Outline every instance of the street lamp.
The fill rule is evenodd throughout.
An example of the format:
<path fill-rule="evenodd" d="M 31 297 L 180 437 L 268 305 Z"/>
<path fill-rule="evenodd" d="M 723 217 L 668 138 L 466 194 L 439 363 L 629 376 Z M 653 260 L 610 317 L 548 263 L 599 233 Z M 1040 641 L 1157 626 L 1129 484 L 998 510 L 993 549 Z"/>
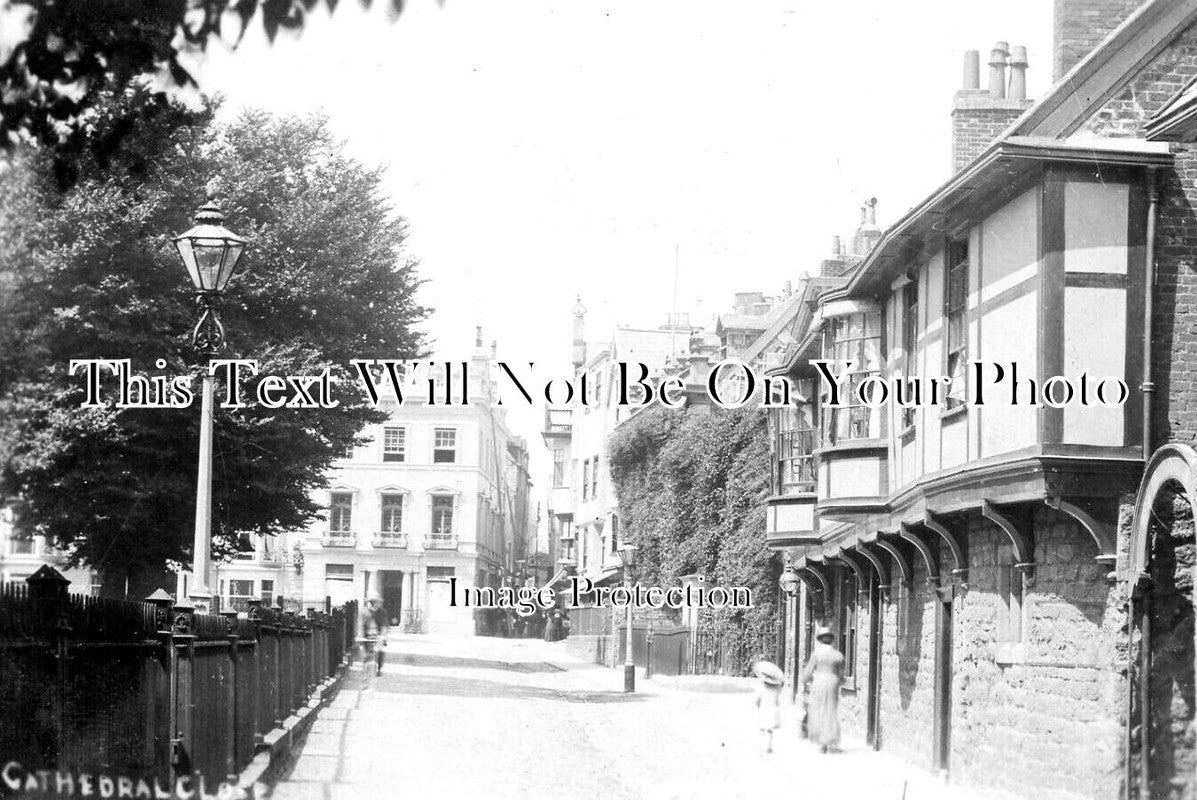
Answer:
<path fill-rule="evenodd" d="M 625 659 L 624 668 L 624 691 L 629 693 L 635 691 L 635 670 L 633 652 L 633 634 L 632 629 L 633 615 L 631 581 L 631 572 L 637 547 L 629 544 L 624 544 L 617 549 L 624 569 L 624 585 L 627 592 L 626 619 Z"/>
<path fill-rule="evenodd" d="M 192 333 L 193 344 L 200 354 L 210 359 L 224 346 L 224 330 L 217 314 L 220 297 L 230 280 L 245 247 L 245 240 L 223 227 L 224 215 L 214 202 L 210 201 L 198 210 L 194 218 L 195 226 L 172 240 L 196 289 L 196 301 L 201 310 L 200 318 Z M 198 610 L 205 611 L 211 609 L 211 512 L 213 401 L 213 381 L 209 370 L 201 367 L 201 416 L 192 573 L 194 583 L 190 595 Z"/>

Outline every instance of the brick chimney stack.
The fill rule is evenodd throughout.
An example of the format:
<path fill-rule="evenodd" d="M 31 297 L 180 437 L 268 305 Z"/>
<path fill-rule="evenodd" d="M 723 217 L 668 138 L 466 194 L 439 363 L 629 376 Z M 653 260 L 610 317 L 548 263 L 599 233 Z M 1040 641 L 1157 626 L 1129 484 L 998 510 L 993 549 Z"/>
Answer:
<path fill-rule="evenodd" d="M 1026 72 L 1028 65 L 1026 48 L 1021 46 L 1010 48 L 1006 42 L 998 41 L 990 51 L 987 89 L 980 89 L 980 53 L 976 50 L 965 51 L 962 88 L 954 95 L 952 114 L 952 172 L 958 172 L 974 160 L 1033 103 L 1026 98 Z"/>
<path fill-rule="evenodd" d="M 1053 52 L 1053 82 L 1057 82 L 1080 61 L 1086 56 L 1142 4 L 1145 0 L 1054 0 Z"/>

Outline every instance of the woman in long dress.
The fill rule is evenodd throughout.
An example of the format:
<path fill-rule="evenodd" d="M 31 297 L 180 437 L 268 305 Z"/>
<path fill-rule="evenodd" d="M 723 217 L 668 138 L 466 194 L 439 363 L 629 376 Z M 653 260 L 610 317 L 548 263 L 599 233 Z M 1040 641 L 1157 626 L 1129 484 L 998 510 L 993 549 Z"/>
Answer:
<path fill-rule="evenodd" d="M 807 733 L 809 738 L 820 746 L 822 752 L 838 750 L 840 742 L 840 728 L 838 716 L 838 703 L 841 685 L 843 680 L 844 656 L 832 644 L 834 636 L 830 629 L 821 626 L 816 633 L 816 644 L 803 671 L 803 684 L 811 684 L 807 708 Z"/>

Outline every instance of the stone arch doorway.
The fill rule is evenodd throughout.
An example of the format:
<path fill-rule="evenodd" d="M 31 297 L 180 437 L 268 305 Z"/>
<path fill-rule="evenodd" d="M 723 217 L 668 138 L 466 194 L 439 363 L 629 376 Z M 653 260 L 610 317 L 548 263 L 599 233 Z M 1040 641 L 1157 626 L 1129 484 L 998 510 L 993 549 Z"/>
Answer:
<path fill-rule="evenodd" d="M 1172 444 L 1159 448 L 1149 461 L 1136 500 L 1127 556 L 1128 622 L 1128 670 L 1125 794 L 1126 798 L 1191 798 L 1197 790 L 1197 745 L 1194 728 L 1194 676 L 1197 659 L 1194 644 L 1194 577 L 1197 573 L 1194 544 L 1194 502 L 1197 498 L 1197 451 L 1188 446 Z"/>

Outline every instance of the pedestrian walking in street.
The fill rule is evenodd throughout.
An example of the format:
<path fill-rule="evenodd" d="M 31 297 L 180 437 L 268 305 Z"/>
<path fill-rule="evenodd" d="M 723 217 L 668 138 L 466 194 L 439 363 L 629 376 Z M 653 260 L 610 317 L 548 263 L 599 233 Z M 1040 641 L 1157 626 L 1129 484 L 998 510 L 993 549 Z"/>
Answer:
<path fill-rule="evenodd" d="M 780 726 L 780 701 L 782 688 L 785 682 L 784 672 L 774 663 L 762 660 L 753 665 L 753 671 L 759 681 L 757 687 L 755 702 L 758 709 L 759 722 L 765 753 L 772 753 L 773 731 Z"/>
<path fill-rule="evenodd" d="M 375 661 L 376 673 L 380 673 L 383 665 L 386 636 L 388 628 L 388 617 L 382 606 L 382 598 L 377 594 L 371 594 L 366 601 L 364 625 L 365 641 L 365 649 L 363 662 L 372 657 Z"/>
<path fill-rule="evenodd" d="M 816 644 L 802 674 L 803 685 L 810 684 L 810 690 L 806 712 L 808 737 L 820 746 L 821 752 L 838 751 L 840 744 L 840 726 L 838 716 L 838 704 L 840 689 L 843 679 L 844 655 L 833 646 L 834 635 L 829 628 L 821 627 L 816 632 Z"/>

